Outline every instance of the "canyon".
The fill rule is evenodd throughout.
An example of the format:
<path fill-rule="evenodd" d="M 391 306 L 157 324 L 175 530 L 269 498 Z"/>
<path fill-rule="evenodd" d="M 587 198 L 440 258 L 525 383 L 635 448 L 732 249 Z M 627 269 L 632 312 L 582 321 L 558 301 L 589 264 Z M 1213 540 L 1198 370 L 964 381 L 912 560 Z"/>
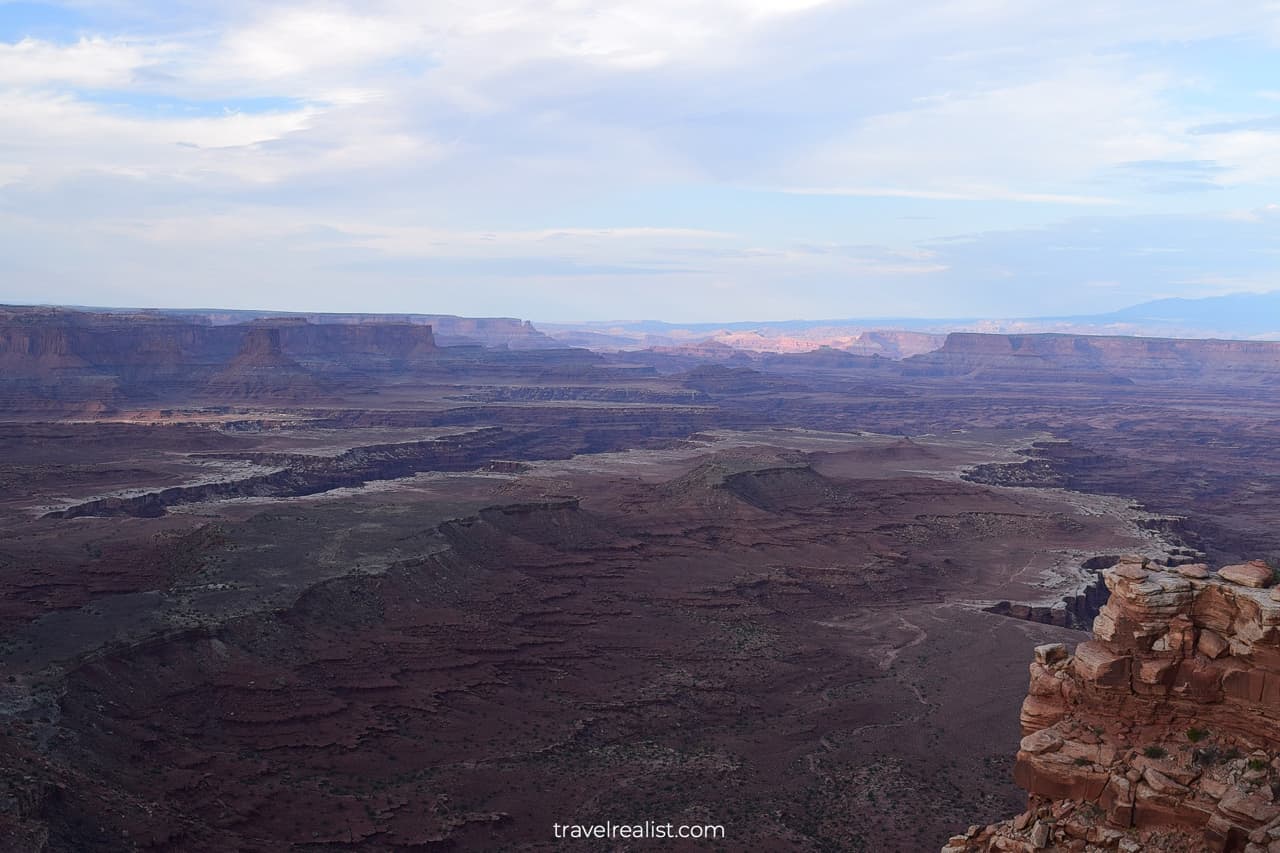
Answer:
<path fill-rule="evenodd" d="M 11 850 L 558 850 L 551 823 L 660 820 L 725 824 L 728 850 L 1019 849 L 1039 832 L 1052 844 L 1089 801 L 1099 810 L 1078 841 L 1118 848 L 1149 830 L 1189 849 L 1215 816 L 1225 849 L 1243 849 L 1266 824 L 1230 806 L 1265 813 L 1254 751 L 1276 750 L 1268 719 L 1271 589 L 1242 586 L 1202 568 L 1278 559 L 1276 343 L 954 333 L 915 353 L 893 346 L 761 353 L 714 342 L 593 351 L 565 346 L 520 321 L 220 312 L 114 312 L 5 308 L 0 315 L 0 701 L 0 845 Z M 1181 764 L 1199 748 L 1241 752 L 1190 778 Z M 1126 779 L 1133 798 L 1088 797 L 1111 777 Z M 1166 827 L 1185 802 L 1199 804 L 1202 824 Z M 1146 745 L 1167 750 L 1144 766 Z"/>

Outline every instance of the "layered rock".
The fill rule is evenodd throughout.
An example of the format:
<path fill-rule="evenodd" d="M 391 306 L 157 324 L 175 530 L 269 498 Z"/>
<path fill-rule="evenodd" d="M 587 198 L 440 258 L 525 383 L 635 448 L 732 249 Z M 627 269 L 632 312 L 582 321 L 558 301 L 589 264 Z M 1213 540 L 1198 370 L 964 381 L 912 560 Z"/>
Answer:
<path fill-rule="evenodd" d="M 959 332 L 949 334 L 941 349 L 907 359 L 904 363 L 908 376 L 948 376 L 1014 382 L 1061 381 L 1065 379 L 1092 384 L 1125 384 L 1134 382 L 1207 380 L 1271 385 L 1276 382 L 1276 369 L 1280 364 L 1280 343 L 1269 341 L 1235 341 L 1056 334 L 990 334 Z"/>
<path fill-rule="evenodd" d="M 219 325 L 169 315 L 92 313 L 62 309 L 0 308 L 0 402 L 10 411 L 72 411 L 86 402 L 106 407 L 189 399 L 198 388 L 221 400 L 283 395 L 304 396 L 317 390 L 317 376 L 330 383 L 376 381 L 435 366 L 438 350 L 431 325 L 409 323 L 313 324 L 302 318 L 281 318 L 234 325 Z"/>
<path fill-rule="evenodd" d="M 271 327 L 252 328 L 244 338 L 239 352 L 224 369 L 218 372 L 208 384 L 207 389 L 213 395 L 233 399 L 251 399 L 286 395 L 301 397 L 316 390 L 317 384 L 313 376 L 296 362 L 282 353 L 280 329 Z"/>
<path fill-rule="evenodd" d="M 971 830 L 950 840 L 945 851 L 1058 850 L 1280 851 L 1280 594 L 1272 568 L 1260 561 L 1221 568 L 1215 575 L 1200 563 L 1169 568 L 1128 557 L 1104 573 L 1111 597 L 1094 621 L 1094 639 L 1079 644 L 1072 655 L 1061 643 L 1036 648 L 1029 688 L 1020 716 L 1023 734 L 1014 769 L 1015 781 L 1029 793 L 1028 810 L 1013 820 Z"/>
<path fill-rule="evenodd" d="M 477 318 L 435 314 L 279 312 L 244 310 L 192 311 L 170 310 L 154 312 L 162 315 L 189 317 L 216 325 L 242 324 L 247 322 L 268 319 L 275 321 L 286 319 L 305 322 L 314 326 L 362 326 L 409 325 L 431 327 L 440 346 L 476 345 L 487 347 L 519 350 L 556 348 L 563 345 L 536 329 L 529 321 L 507 317 Z"/>

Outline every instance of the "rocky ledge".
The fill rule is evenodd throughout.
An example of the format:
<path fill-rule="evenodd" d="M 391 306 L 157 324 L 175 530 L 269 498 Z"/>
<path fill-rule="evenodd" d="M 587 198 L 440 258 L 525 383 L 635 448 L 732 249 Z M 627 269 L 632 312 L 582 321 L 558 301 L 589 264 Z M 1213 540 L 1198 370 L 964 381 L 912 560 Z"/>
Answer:
<path fill-rule="evenodd" d="M 943 851 L 1232 851 L 1280 853 L 1280 594 L 1273 569 L 1261 560 L 1211 571 L 1203 563 L 1167 568 L 1133 556 L 1104 572 L 1110 598 L 1095 620 L 1092 640 L 1079 644 L 1072 655 L 1062 643 L 1037 647 L 1030 669 L 1030 687 L 1021 711 L 1023 734 L 1014 769 L 1015 781 L 1029 792 L 1028 810 L 1011 820 L 970 830 L 949 840 Z"/>

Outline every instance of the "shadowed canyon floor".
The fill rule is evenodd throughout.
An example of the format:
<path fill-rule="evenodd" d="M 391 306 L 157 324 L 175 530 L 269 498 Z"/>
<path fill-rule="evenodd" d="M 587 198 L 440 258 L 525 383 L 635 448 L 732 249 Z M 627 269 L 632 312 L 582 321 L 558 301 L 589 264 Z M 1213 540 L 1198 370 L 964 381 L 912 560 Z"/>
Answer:
<path fill-rule="evenodd" d="M 937 375 L 878 358 L 853 364 L 797 356 L 723 367 L 689 354 L 425 349 L 414 331 L 411 361 L 389 367 L 372 348 L 352 370 L 374 378 L 355 394 L 350 373 L 330 382 L 337 356 L 297 349 L 309 383 L 274 399 L 205 364 L 216 381 L 188 398 L 168 385 L 143 404 L 126 388 L 107 411 L 48 411 L 56 394 L 0 423 L 0 744 L 6 767 L 0 825 L 12 850 L 555 850 L 551 824 L 655 820 L 725 825 L 724 850 L 934 850 L 959 829 L 1019 812 L 1026 799 L 1010 778 L 1030 647 L 1085 638 L 1078 630 L 985 612 L 992 607 L 1065 626 L 1073 601 L 1118 554 L 1139 553 L 1166 563 L 1265 556 L 1277 551 L 1273 482 L 1276 403 L 1251 371 L 1238 384 L 1139 375 L 1131 384 L 1082 381 L 1078 370 L 1016 384 L 1003 368 L 988 375 Z M 295 330 L 290 336 L 220 333 L 229 363 L 325 343 Z M 716 844 L 639 844 L 624 849 L 716 849 Z"/>

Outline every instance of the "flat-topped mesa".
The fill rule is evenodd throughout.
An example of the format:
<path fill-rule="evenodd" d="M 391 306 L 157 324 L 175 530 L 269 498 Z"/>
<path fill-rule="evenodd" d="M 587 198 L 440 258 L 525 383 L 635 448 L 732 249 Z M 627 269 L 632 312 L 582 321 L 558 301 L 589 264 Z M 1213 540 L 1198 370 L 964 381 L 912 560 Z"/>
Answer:
<path fill-rule="evenodd" d="M 938 350 L 908 358 L 903 365 L 909 376 L 967 376 L 999 381 L 1024 382 L 1043 381 L 1052 377 L 1087 383 L 1125 384 L 1137 382 L 1195 382 L 1206 381 L 1270 385 L 1280 364 L 1280 343 L 1273 341 L 1245 341 L 1106 336 L 1052 333 L 1028 334 L 998 334 L 952 332 Z"/>
<path fill-rule="evenodd" d="M 1094 621 L 1094 639 L 1080 643 L 1072 655 L 1062 643 L 1037 647 L 1020 719 L 1024 735 L 1015 762 L 1014 779 L 1029 795 L 1028 810 L 1013 820 L 971 830 L 950 840 L 943 851 L 1060 850 L 1238 851 L 1280 853 L 1280 594 L 1274 570 L 1262 560 L 1222 568 L 1213 574 L 1202 563 L 1168 568 L 1131 556 L 1103 574 L 1111 597 Z"/>

